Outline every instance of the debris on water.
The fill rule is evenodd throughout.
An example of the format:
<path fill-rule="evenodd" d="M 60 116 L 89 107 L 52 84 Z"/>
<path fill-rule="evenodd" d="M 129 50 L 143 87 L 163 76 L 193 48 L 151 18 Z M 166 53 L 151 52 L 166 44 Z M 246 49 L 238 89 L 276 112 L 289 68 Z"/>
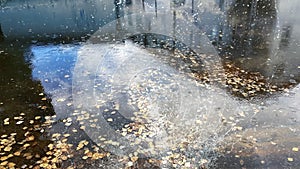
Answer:
<path fill-rule="evenodd" d="M 9 118 L 5 118 L 4 121 L 4 125 L 9 125 Z"/>
<path fill-rule="evenodd" d="M 133 166 L 134 163 L 131 161 L 130 160 L 127 164 L 128 168 L 129 167 Z"/>
<path fill-rule="evenodd" d="M 73 103 L 68 103 L 65 105 L 69 106 L 72 106 Z"/>
<path fill-rule="evenodd" d="M 229 91 L 233 93 L 235 95 L 246 98 L 252 97 L 260 95 L 266 95 L 271 94 L 277 91 L 284 91 L 286 90 L 286 86 L 281 87 L 274 85 L 267 81 L 267 78 L 266 78 L 258 72 L 249 72 L 242 69 L 237 66 L 231 62 L 228 61 L 224 63 L 225 74 L 226 78 L 226 85 L 228 85 L 228 87 Z"/>
<path fill-rule="evenodd" d="M 109 122 L 113 122 L 113 118 L 108 118 L 107 121 Z"/>
<path fill-rule="evenodd" d="M 41 119 L 41 116 L 35 116 L 35 120 L 37 120 Z"/>
<path fill-rule="evenodd" d="M 292 151 L 297 152 L 299 151 L 299 148 L 298 147 L 294 147 L 293 146 Z"/>
<path fill-rule="evenodd" d="M 57 98 L 57 102 L 63 102 L 67 99 L 63 98 L 59 98 L 58 100 Z"/>
<path fill-rule="evenodd" d="M 18 125 L 23 123 L 25 121 L 17 121 L 16 124 Z"/>

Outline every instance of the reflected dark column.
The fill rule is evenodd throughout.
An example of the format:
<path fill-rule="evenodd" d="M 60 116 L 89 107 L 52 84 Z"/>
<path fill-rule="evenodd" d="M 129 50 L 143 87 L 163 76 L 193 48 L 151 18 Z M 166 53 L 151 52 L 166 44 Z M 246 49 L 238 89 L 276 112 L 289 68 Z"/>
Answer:
<path fill-rule="evenodd" d="M 143 11 L 144 9 L 145 11 L 145 4 L 144 0 L 142 0 Z"/>
<path fill-rule="evenodd" d="M 224 11 L 224 6 L 225 0 L 220 0 L 219 3 L 219 7 L 221 11 Z"/>
<path fill-rule="evenodd" d="M 121 16 L 120 12 L 122 7 L 121 4 L 122 6 L 121 0 L 116 0 L 114 1 L 115 9 L 116 19 L 119 19 Z"/>
<path fill-rule="evenodd" d="M 119 19 L 121 16 L 122 7 L 122 3 L 121 0 L 116 0 L 114 1 L 115 7 L 115 17 L 117 20 L 116 26 L 116 30 L 120 30 L 122 29 L 121 25 L 122 25 L 119 20 Z"/>
<path fill-rule="evenodd" d="M 157 0 L 155 0 L 155 12 L 157 18 Z"/>
<path fill-rule="evenodd" d="M 4 35 L 1 27 L 1 23 L 0 25 L 0 42 L 4 41 Z"/>
<path fill-rule="evenodd" d="M 191 13 L 194 14 L 194 0 L 192 0 L 192 9 Z"/>
<path fill-rule="evenodd" d="M 174 39 L 172 49 L 173 47 L 172 51 L 175 52 L 176 41 L 177 41 L 175 34 L 176 34 L 176 24 L 177 26 L 176 19 L 177 17 L 176 10 L 173 10 L 173 37 Z"/>

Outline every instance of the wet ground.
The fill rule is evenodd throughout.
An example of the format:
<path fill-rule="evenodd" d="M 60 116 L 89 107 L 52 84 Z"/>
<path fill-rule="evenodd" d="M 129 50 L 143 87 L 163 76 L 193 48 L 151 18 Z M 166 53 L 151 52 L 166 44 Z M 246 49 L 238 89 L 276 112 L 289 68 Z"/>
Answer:
<path fill-rule="evenodd" d="M 298 11 L 300 4 L 297 0 L 269 0 L 259 1 L 217 0 L 213 1 L 183 0 L 170 1 L 152 0 L 96 1 L 92 0 L 64 1 L 17 1 L 1 0 L 0 5 L 0 163 L 0 168 L 208 168 L 300 168 L 300 127 L 299 123 L 300 103 L 300 64 L 299 49 L 300 35 Z"/>

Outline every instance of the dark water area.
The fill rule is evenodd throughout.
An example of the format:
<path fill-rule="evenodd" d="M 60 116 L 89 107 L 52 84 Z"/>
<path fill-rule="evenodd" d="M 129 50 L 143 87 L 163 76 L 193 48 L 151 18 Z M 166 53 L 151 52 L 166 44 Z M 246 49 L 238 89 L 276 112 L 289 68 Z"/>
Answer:
<path fill-rule="evenodd" d="M 65 0 L 40 1 L 36 0 L 0 0 L 0 168 L 208 168 L 300 168 L 299 150 L 300 146 L 300 93 L 299 89 L 300 73 L 300 22 L 298 9 L 300 4 L 297 0 L 213 0 L 163 0 L 119 0 L 113 1 L 79 0 L 75 1 Z"/>

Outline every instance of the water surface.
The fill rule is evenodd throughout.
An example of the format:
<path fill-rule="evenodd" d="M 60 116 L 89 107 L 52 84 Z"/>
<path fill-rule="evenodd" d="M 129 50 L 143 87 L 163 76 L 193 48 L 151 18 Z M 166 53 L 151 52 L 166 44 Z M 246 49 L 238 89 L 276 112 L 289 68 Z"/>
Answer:
<path fill-rule="evenodd" d="M 295 0 L 237 1 L 232 0 L 200 1 L 150 1 L 146 0 L 102 1 L 87 0 L 69 1 L 0 1 L 0 121 L 1 135 L 0 152 L 1 168 L 33 168 L 37 166 L 47 168 L 117 168 L 196 168 L 298 168 L 299 164 L 299 79 L 300 61 L 298 55 L 300 35 L 298 13 L 299 2 Z"/>

